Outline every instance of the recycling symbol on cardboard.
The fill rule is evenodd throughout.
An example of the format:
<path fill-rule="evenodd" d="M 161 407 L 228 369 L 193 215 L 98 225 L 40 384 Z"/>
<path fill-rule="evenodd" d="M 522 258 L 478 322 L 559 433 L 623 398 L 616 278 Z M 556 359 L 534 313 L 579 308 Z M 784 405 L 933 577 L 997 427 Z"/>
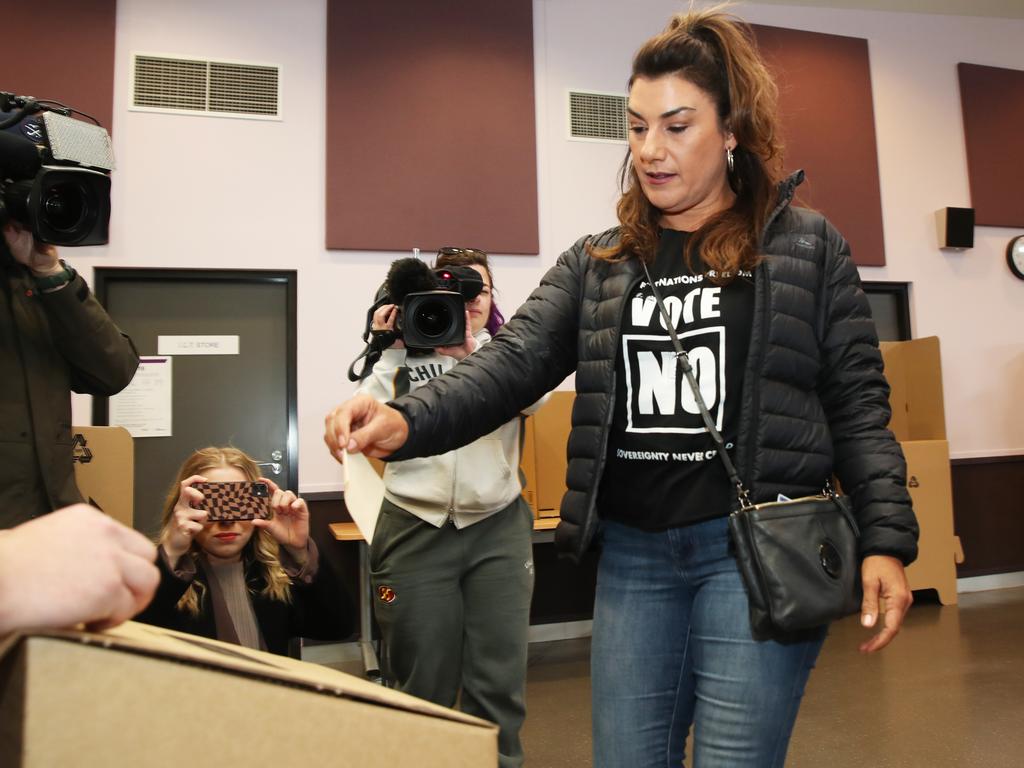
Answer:
<path fill-rule="evenodd" d="M 91 462 L 93 458 L 93 454 L 87 446 L 87 442 L 85 438 L 82 434 L 78 433 L 73 436 L 72 452 L 73 452 L 72 461 L 84 464 Z"/>

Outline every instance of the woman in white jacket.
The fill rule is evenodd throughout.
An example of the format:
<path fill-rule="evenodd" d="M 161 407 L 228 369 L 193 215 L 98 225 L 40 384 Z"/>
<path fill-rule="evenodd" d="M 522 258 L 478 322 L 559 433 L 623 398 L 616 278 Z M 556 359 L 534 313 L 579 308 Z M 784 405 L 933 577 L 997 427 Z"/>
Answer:
<path fill-rule="evenodd" d="M 499 766 L 520 766 L 523 759 L 519 733 L 525 714 L 525 685 L 529 612 L 534 579 L 531 539 L 532 513 L 522 498 L 519 474 L 520 420 L 515 419 L 462 448 L 438 456 L 388 463 L 384 473 L 385 495 L 370 552 L 375 615 L 383 637 L 385 675 L 399 690 L 453 708 L 458 700 L 461 710 L 499 724 Z M 412 391 L 455 367 L 459 361 L 489 341 L 504 320 L 493 301 L 493 281 L 485 253 L 474 249 L 442 248 L 434 267 L 469 266 L 480 274 L 484 286 L 477 298 L 467 301 L 466 343 L 418 354 L 409 354 L 400 340 L 384 352 L 358 390 L 384 403 Z M 384 305 L 374 313 L 372 328 L 377 331 L 394 329 L 396 305 Z"/>

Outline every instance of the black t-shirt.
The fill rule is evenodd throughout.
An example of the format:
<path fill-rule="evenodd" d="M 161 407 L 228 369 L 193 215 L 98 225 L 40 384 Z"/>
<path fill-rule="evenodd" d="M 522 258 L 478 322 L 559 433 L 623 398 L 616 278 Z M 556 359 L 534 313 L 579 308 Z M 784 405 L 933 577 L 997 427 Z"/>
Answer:
<path fill-rule="evenodd" d="M 605 469 L 598 498 L 599 515 L 644 530 L 657 531 L 726 515 L 736 506 L 735 493 L 697 407 L 690 387 L 678 369 L 671 340 L 649 286 L 644 278 L 626 300 L 620 344 L 616 354 L 616 400 Z M 750 342 L 754 297 L 752 273 L 744 271 L 726 286 L 717 286 L 691 270 L 683 253 L 689 233 L 663 229 L 651 274 L 675 323 L 677 334 L 691 361 L 703 398 L 731 453 L 737 435 L 743 374 Z"/>

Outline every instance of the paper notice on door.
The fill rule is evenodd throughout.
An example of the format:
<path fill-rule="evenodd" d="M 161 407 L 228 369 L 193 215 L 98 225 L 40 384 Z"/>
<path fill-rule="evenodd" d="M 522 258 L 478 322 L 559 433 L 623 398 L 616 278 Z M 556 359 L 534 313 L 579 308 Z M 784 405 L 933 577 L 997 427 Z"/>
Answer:
<path fill-rule="evenodd" d="M 364 455 L 343 452 L 344 504 L 368 545 L 372 540 L 384 495 L 384 485 L 382 480 Z"/>
<path fill-rule="evenodd" d="M 152 357 L 140 359 L 140 364 L 130 385 L 120 393 L 109 398 L 109 425 L 125 427 L 134 438 L 149 437 L 172 437 L 172 357 Z"/>

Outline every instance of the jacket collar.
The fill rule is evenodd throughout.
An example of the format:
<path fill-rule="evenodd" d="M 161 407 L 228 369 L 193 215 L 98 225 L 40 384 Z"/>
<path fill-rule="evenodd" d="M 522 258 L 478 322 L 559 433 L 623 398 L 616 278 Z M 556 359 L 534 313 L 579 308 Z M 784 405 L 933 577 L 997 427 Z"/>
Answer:
<path fill-rule="evenodd" d="M 796 188 L 804 181 L 805 172 L 801 169 L 791 174 L 789 177 L 780 182 L 778 189 L 777 204 L 768 217 L 761 235 L 761 244 L 765 242 L 768 230 L 774 222 L 791 203 L 795 194 Z"/>

